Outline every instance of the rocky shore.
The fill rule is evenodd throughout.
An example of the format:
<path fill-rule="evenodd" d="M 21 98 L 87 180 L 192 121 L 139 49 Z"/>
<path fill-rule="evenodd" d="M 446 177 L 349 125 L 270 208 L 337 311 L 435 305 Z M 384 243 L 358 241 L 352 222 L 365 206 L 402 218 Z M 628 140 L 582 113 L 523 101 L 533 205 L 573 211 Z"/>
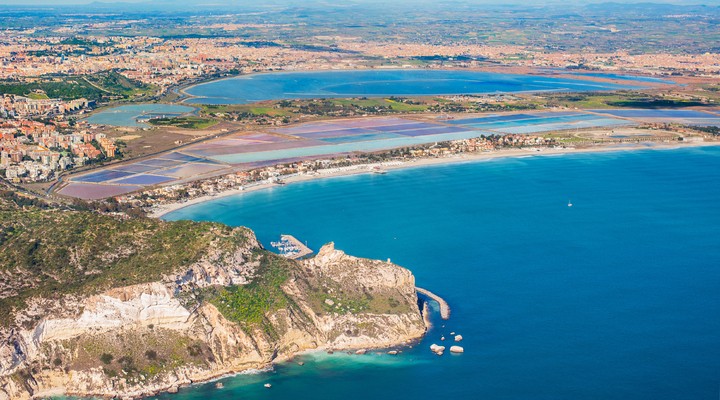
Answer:
<path fill-rule="evenodd" d="M 54 302 L 34 297 L 16 317 L 12 326 L 0 328 L 3 340 L 0 346 L 0 399 L 27 399 L 55 395 L 93 396 L 111 398 L 138 398 L 243 371 L 266 368 L 273 363 L 291 358 L 301 352 L 319 349 L 352 350 L 396 346 L 421 337 L 426 328 L 418 306 L 414 277 L 408 270 L 386 262 L 356 258 L 335 249 L 332 244 L 324 246 L 315 257 L 304 261 L 271 260 L 289 264 L 287 275 L 280 285 L 282 303 L 255 319 L 238 317 L 243 308 L 235 305 L 231 296 L 220 297 L 218 301 L 208 301 L 210 290 L 224 290 L 233 294 L 233 288 L 255 285 L 263 272 L 258 255 L 264 252 L 253 236 L 245 246 L 231 254 L 214 254 L 159 281 L 129 286 L 120 286 L 92 296 L 66 296 Z"/>

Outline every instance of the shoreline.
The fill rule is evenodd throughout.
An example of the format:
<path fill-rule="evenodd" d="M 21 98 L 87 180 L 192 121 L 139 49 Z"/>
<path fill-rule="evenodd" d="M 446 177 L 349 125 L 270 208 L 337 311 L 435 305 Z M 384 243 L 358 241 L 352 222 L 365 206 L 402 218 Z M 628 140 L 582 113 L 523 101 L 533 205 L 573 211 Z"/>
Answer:
<path fill-rule="evenodd" d="M 379 345 L 373 344 L 366 346 L 352 346 L 340 348 L 335 348 L 327 346 L 320 346 L 315 348 L 301 350 L 291 354 L 281 355 L 270 361 L 256 364 L 247 368 L 210 371 L 203 375 L 187 380 L 182 380 L 175 382 L 171 385 L 153 389 L 145 393 L 135 392 L 118 393 L 114 398 L 148 399 L 163 394 L 175 394 L 180 389 L 192 387 L 196 387 L 229 378 L 245 375 L 259 375 L 274 371 L 276 366 L 295 362 L 298 357 L 309 355 L 326 353 L 331 354 L 335 352 L 344 353 L 350 356 L 362 356 L 367 353 L 356 353 L 359 349 L 368 352 L 381 352 L 385 354 L 385 350 L 403 348 L 416 345 L 426 336 L 432 325 L 426 324 L 424 333 L 418 337 L 406 336 L 392 343 L 387 343 Z M 65 399 L 77 397 L 88 398 L 104 397 L 95 393 L 75 392 L 67 392 L 64 387 L 45 389 L 32 398 L 41 398 L 51 396 L 60 397 Z"/>
<path fill-rule="evenodd" d="M 359 164 L 348 167 L 327 169 L 314 174 L 299 174 L 279 177 L 287 184 L 330 178 L 374 173 L 373 168 L 380 167 L 385 171 L 425 167 L 431 166 L 478 162 L 509 158 L 519 158 L 539 156 L 549 156 L 648 150 L 668 150 L 699 147 L 718 146 L 720 142 L 669 143 L 644 142 L 630 145 L 612 144 L 581 148 L 526 148 L 497 150 L 479 153 L 473 153 L 434 158 L 421 158 L 405 161 L 391 161 L 380 163 Z M 262 181 L 250 186 L 235 188 L 212 195 L 206 195 L 184 201 L 167 203 L 151 207 L 148 217 L 161 219 L 166 215 L 184 208 L 227 197 L 269 189 L 280 185 L 273 182 Z"/>
<path fill-rule="evenodd" d="M 312 349 L 305 349 L 289 355 L 281 356 L 266 363 L 259 364 L 243 369 L 232 369 L 212 371 L 205 375 L 191 380 L 177 382 L 170 386 L 156 389 L 143 393 L 134 392 L 126 393 L 119 393 L 115 398 L 148 399 L 163 394 L 174 394 L 181 389 L 195 387 L 219 381 L 244 375 L 260 375 L 274 371 L 276 366 L 284 364 L 293 363 L 296 358 L 309 355 L 332 352 L 345 353 L 350 356 L 361 356 L 366 353 L 359 354 L 354 352 L 358 350 L 375 351 L 382 351 L 410 346 L 422 340 L 431 326 L 426 324 L 426 330 L 422 337 L 402 340 L 394 345 L 339 348 L 334 348 L 323 346 Z M 66 400 L 77 397 L 84 399 L 96 398 L 98 394 L 79 392 L 66 392 L 64 387 L 45 390 L 38 392 L 34 398 L 59 397 Z"/>

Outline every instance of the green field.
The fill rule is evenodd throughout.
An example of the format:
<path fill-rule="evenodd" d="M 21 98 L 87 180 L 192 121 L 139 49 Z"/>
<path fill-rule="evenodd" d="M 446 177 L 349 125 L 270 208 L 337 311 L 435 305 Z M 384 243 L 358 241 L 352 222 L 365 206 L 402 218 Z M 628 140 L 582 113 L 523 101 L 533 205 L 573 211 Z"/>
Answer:
<path fill-rule="evenodd" d="M 710 105 L 699 101 L 672 97 L 662 97 L 636 92 L 618 92 L 614 93 L 603 94 L 589 93 L 555 94 L 546 95 L 546 104 L 550 106 L 562 106 L 570 108 L 591 109 L 624 108 L 677 108 L 703 106 Z"/>
<path fill-rule="evenodd" d="M 404 113 L 417 112 L 422 112 L 427 110 L 429 106 L 422 104 L 408 104 L 397 99 L 387 98 L 374 98 L 370 99 L 333 99 L 329 100 L 332 104 L 348 107 L 369 108 L 378 107 L 387 108 L 392 111 Z"/>
<path fill-rule="evenodd" d="M 205 114 L 236 113 L 241 114 L 249 114 L 257 116 L 262 116 L 266 115 L 271 116 L 283 116 L 291 114 L 282 108 L 275 107 L 271 104 L 259 103 L 261 104 L 223 105 L 202 105 L 202 112 Z"/>
<path fill-rule="evenodd" d="M 152 119 L 148 122 L 152 125 L 157 126 L 174 127 L 186 129 L 206 129 L 215 125 L 219 122 L 213 119 L 207 118 L 188 116 L 190 117 L 162 118 Z"/>
<path fill-rule="evenodd" d="M 32 92 L 27 95 L 27 97 L 31 99 L 38 100 L 48 99 L 50 98 L 46 95 L 48 94 Z"/>

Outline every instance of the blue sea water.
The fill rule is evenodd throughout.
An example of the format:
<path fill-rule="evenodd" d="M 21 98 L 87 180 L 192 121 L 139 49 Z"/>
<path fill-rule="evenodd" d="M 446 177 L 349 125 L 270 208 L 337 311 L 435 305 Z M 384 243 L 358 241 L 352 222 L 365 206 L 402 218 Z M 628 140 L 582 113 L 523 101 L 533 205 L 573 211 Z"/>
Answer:
<path fill-rule="evenodd" d="M 283 364 L 266 373 L 225 378 L 225 389 L 216 389 L 212 383 L 184 389 L 177 395 L 162 395 L 161 399 L 286 399 L 299 397 L 317 399 L 596 399 L 718 399 L 720 378 L 720 147 L 674 150 L 655 150 L 506 159 L 390 171 L 387 175 L 365 175 L 304 182 L 212 201 L 176 211 L 168 219 L 210 220 L 252 227 L 265 245 L 283 233 L 293 234 L 315 249 L 330 241 L 352 255 L 391 260 L 414 271 L 418 284 L 443 296 L 452 306 L 451 320 L 444 322 L 434 315 L 435 325 L 420 344 L 398 356 L 319 354 L 304 357 L 305 365 Z M 465 354 L 436 357 L 427 348 L 452 331 L 462 334 Z"/>
<path fill-rule="evenodd" d="M 547 91 L 589 91 L 627 89 L 634 86 L 567 78 L 451 70 L 353 70 L 349 71 L 282 72 L 278 73 L 255 74 L 205 83 L 188 88 L 184 92 L 197 97 L 187 100 L 188 103 L 207 104 L 241 104 L 274 99 L 350 97 L 366 96 L 370 97 L 385 96 L 474 94 L 504 92 Z"/>

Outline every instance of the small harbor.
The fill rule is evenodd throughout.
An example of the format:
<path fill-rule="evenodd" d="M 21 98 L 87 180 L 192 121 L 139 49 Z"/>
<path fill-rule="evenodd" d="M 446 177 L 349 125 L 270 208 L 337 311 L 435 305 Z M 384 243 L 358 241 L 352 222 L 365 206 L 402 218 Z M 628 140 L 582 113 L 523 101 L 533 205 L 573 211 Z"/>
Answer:
<path fill-rule="evenodd" d="M 277 249 L 281 256 L 291 259 L 299 259 L 313 253 L 313 251 L 305 244 L 293 236 L 292 235 L 282 234 L 279 241 L 271 242 L 271 246 Z"/>

